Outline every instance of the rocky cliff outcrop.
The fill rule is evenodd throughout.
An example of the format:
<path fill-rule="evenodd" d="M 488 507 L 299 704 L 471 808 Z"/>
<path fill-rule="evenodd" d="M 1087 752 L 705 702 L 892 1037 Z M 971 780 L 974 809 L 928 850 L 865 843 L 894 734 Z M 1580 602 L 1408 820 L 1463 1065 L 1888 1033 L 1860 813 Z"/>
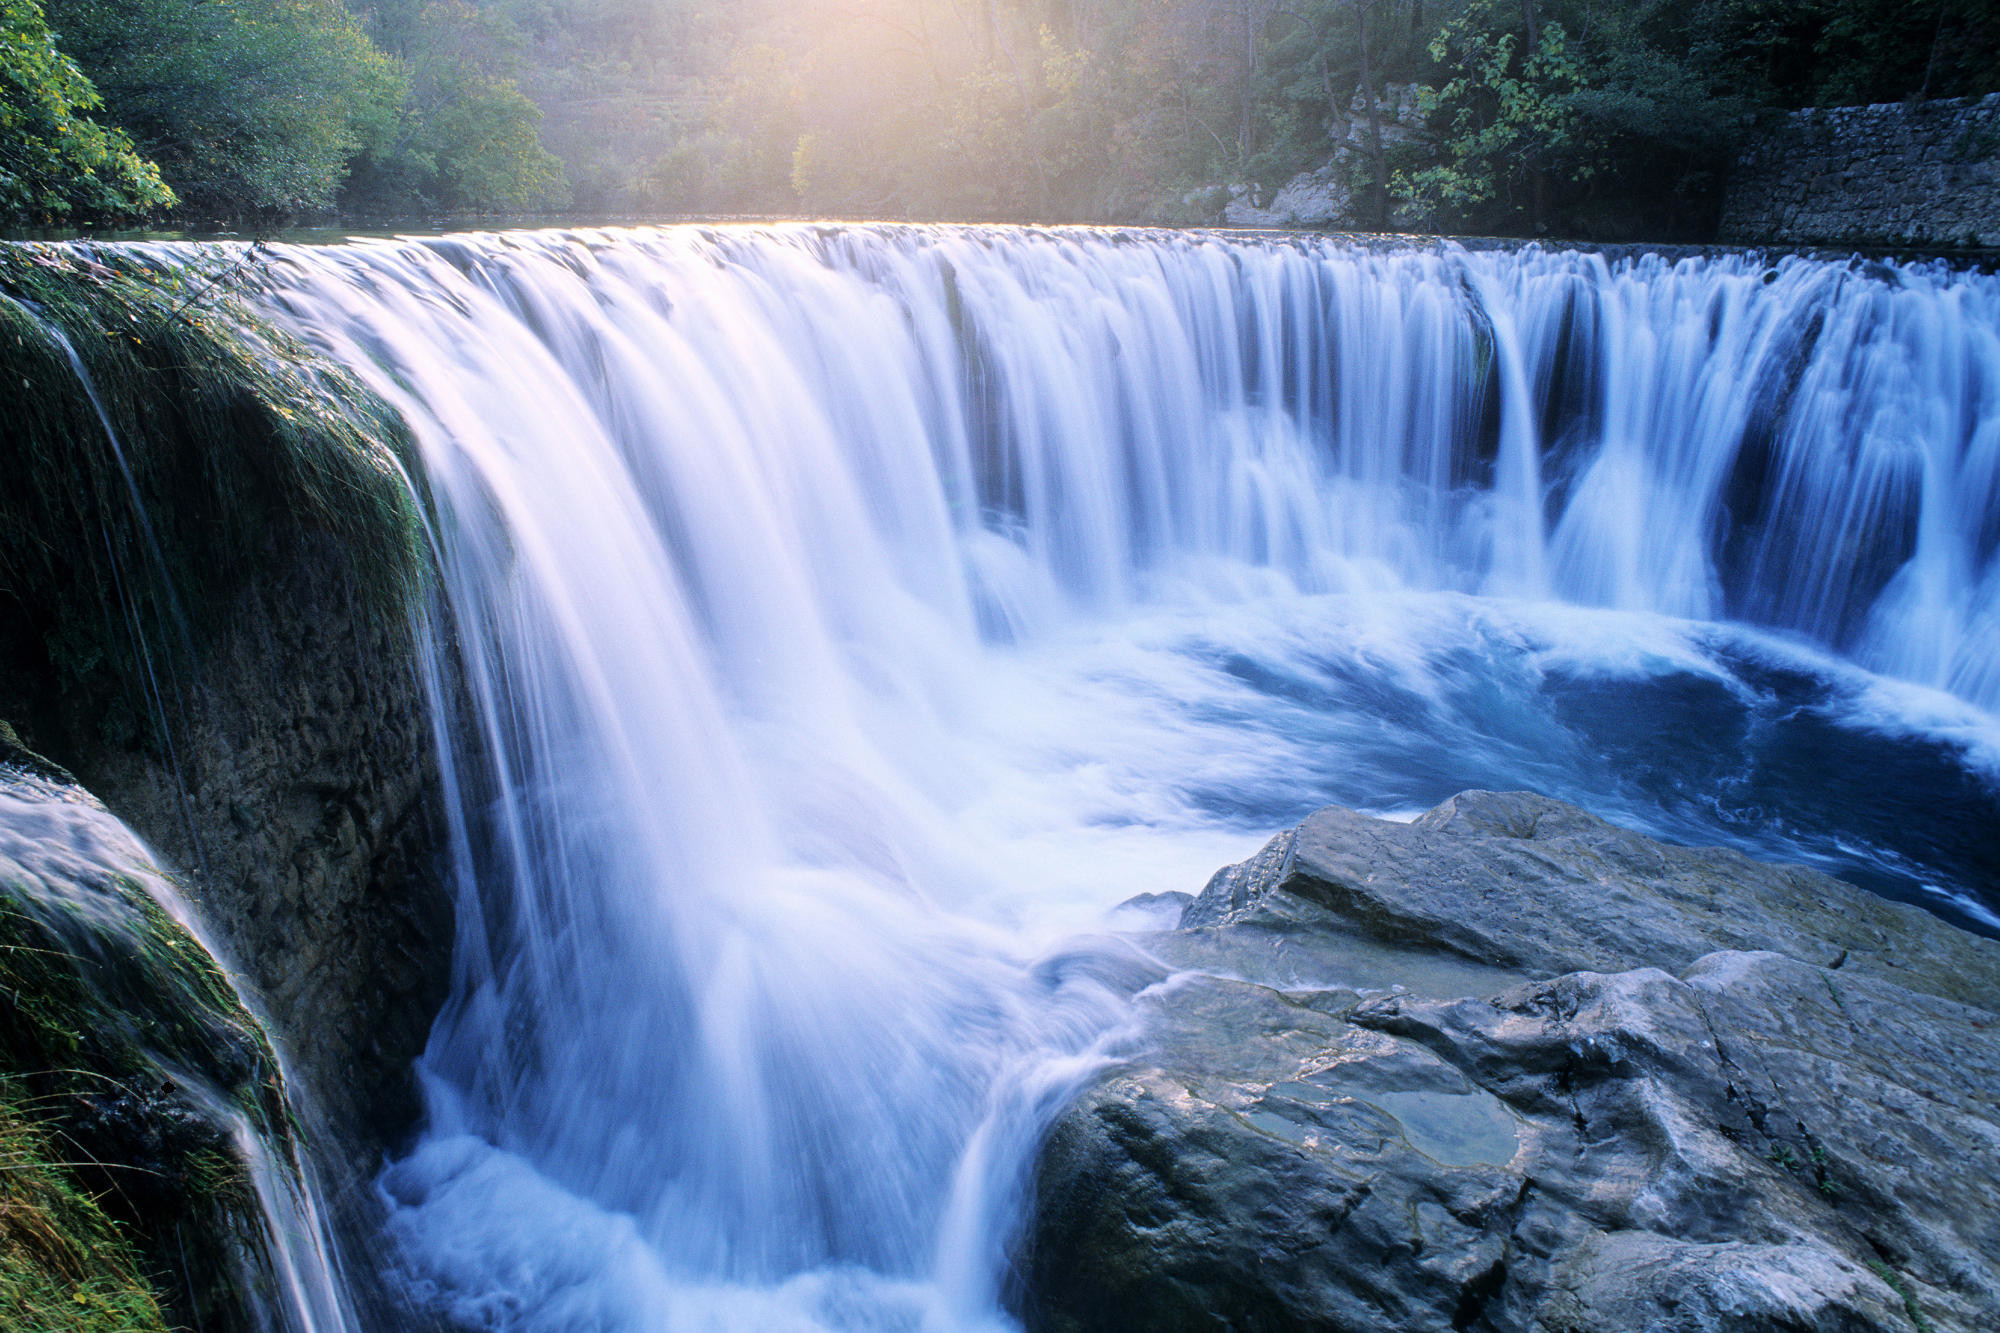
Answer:
<path fill-rule="evenodd" d="M 1028 1324 L 1035 1330 L 1698 1330 L 1976 1330 L 2000 1327 L 2000 945 L 1805 869 L 1762 865 L 1730 851 L 1667 847 L 1540 796 L 1469 792 L 1404 825 L 1326 809 L 1214 879 L 1173 930 L 1147 942 L 1175 973 L 1144 993 L 1150 1045 L 1099 1083 L 1057 1125 L 1040 1164 L 1037 1220 L 1025 1258 Z"/>
<path fill-rule="evenodd" d="M 1232 184 L 1223 207 L 1223 221 L 1227 226 L 1250 228 L 1338 228 L 1359 225 L 1364 201 L 1357 197 L 1354 181 L 1369 152 L 1368 107 L 1362 91 L 1357 88 L 1344 117 L 1335 118 L 1328 130 L 1331 149 L 1326 162 L 1294 176 L 1268 196 L 1260 185 Z M 1386 148 L 1421 138 L 1427 131 L 1416 84 L 1389 84 L 1375 106 L 1381 142 Z M 1413 214 L 1393 219 L 1400 226 L 1414 226 L 1420 220 Z"/>
<path fill-rule="evenodd" d="M 409 609 L 424 596 L 428 561 L 406 427 L 349 373 L 269 325 L 232 294 L 261 261 L 251 247 L 187 247 L 168 260 L 117 247 L 0 245 L 0 371 L 33 389 L 0 401 L 0 713 L 33 747 L 74 772 L 175 871 L 219 950 L 269 1021 L 295 1076 L 316 1156 L 346 1189 L 360 1184 L 419 1111 L 410 1069 L 449 985 L 452 910 L 442 862 L 445 838 L 430 713 Z"/>
<path fill-rule="evenodd" d="M 452 914 L 441 861 L 446 838 L 429 710 L 409 630 L 365 613 L 332 552 L 297 551 L 278 556 L 239 590 L 231 618 L 237 629 L 210 642 L 196 677 L 173 699 L 168 749 L 81 744 L 69 758 L 81 780 L 178 870 L 206 928 L 275 1028 L 335 1166 L 366 1175 L 420 1113 L 411 1069 L 449 987 Z"/>
<path fill-rule="evenodd" d="M 285 1326 L 281 1312 L 330 1308 L 335 1299 L 321 1269 L 317 1289 L 294 1125 L 275 1053 L 216 961 L 166 909 L 176 903 L 169 881 L 131 833 L 66 773 L 20 746 L 10 729 L 0 725 L 0 1128 L 0 1328 L 88 1333 L 191 1327 L 224 1330 Z"/>

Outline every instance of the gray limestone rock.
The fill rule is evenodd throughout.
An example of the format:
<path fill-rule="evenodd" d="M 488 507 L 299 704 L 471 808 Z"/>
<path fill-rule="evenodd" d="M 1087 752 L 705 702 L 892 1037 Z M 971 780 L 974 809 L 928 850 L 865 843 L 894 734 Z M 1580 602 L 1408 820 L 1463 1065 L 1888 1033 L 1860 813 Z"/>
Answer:
<path fill-rule="evenodd" d="M 2000 982 L 1991 970 L 2000 946 L 1946 926 L 1916 907 L 1891 902 L 1804 867 L 1764 864 L 1729 849 L 1675 847 L 1614 826 L 1574 806 L 1528 793 L 1465 792 L 1405 825 L 1338 808 L 1323 809 L 1274 840 L 1248 862 L 1219 871 L 1181 920 L 1184 928 L 1244 923 L 1286 928 L 1296 936 L 1349 936 L 1452 954 L 1537 977 L 1573 970 L 1617 971 L 1645 965 L 1679 969 L 1716 950 L 1772 950 L 1821 966 L 1883 977 L 1915 990 L 1992 1006 L 2000 1002 Z"/>
<path fill-rule="evenodd" d="M 1809 871 L 1656 843 L 1539 796 L 1466 792 L 1407 825 L 1325 810 L 1212 881 L 1175 930 L 1145 941 L 1177 974 L 1144 994 L 1150 1041 L 1060 1119 L 1042 1158 L 1023 1312 L 1033 1330 L 1459 1330 L 1976 1330 L 2000 1323 L 2000 946 Z"/>
<path fill-rule="evenodd" d="M 1321 227 L 1342 225 L 1351 219 L 1352 190 L 1348 184 L 1347 153 L 1340 151 L 1335 160 L 1293 178 L 1274 196 L 1268 211 L 1281 220 L 1280 225 L 1294 227 Z"/>

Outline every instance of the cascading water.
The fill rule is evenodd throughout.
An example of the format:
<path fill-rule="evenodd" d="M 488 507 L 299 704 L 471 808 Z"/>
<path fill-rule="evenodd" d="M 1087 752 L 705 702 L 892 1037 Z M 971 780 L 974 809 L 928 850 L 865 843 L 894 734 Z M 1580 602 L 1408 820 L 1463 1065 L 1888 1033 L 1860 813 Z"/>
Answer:
<path fill-rule="evenodd" d="M 1134 893 L 1187 889 L 1318 803 L 1409 810 L 1467 786 L 1531 786 L 1663 835 L 1815 861 L 1984 928 L 2000 927 L 1992 824 L 2000 805 L 2000 282 L 1969 274 L 1741 257 L 1683 261 L 1082 232 L 803 226 L 507 235 L 279 250 L 265 301 L 400 405 L 421 438 L 477 737 L 448 735 L 463 896 L 455 994 L 426 1055 L 429 1131 L 384 1177 L 398 1271 L 416 1302 L 472 1327 L 518 1329 L 948 1329 L 1004 1326 L 1005 1265 L 1036 1135 L 1073 1088 L 1126 1041 L 1124 996 L 1156 974 L 1133 945 L 1089 932 Z"/>

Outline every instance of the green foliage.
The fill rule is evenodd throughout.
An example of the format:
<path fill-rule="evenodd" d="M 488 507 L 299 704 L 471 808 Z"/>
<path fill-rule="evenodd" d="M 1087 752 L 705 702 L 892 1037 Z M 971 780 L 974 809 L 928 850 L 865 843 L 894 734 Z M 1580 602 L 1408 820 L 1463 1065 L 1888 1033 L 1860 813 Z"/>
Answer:
<path fill-rule="evenodd" d="M 680 196 L 660 196 L 661 185 L 676 169 L 665 160 L 675 156 L 700 179 L 707 166 L 688 161 L 689 153 L 705 158 L 720 145 L 707 141 L 708 89 L 695 86 L 694 72 L 718 69 L 722 60 L 712 34 L 719 25 L 741 23 L 742 2 L 719 4 L 685 0 L 479 0 L 481 23 L 503 25 L 511 35 L 512 63 L 492 70 L 512 79 L 541 111 L 540 138 L 560 161 L 576 206 L 602 212 L 653 209 Z"/>
<path fill-rule="evenodd" d="M 402 56 L 407 74 L 406 97 L 396 111 L 393 131 L 376 137 L 357 160 L 354 181 L 342 200 L 350 208 L 389 213 L 442 210 L 464 213 L 520 212 L 560 208 L 571 196 L 562 163 L 544 146 L 538 129 L 544 114 L 513 80 L 519 34 L 501 17 L 483 12 L 462 0 L 432 0 L 418 8 L 399 9 L 381 20 Z"/>
<path fill-rule="evenodd" d="M 18 220 L 133 215 L 172 205 L 176 200 L 155 166 L 141 159 L 124 133 L 101 126 L 85 114 L 103 105 L 96 88 L 70 58 L 57 50 L 38 0 L 0 0 L 0 216 Z"/>
<path fill-rule="evenodd" d="M 1636 221 L 1652 239 L 1703 235 L 1718 206 L 1721 179 L 1753 104 L 1732 92 L 1714 46 L 1703 39 L 1705 6 L 1649 0 L 1630 6 L 1545 4 L 1534 30 L 1524 24 L 1525 8 L 1495 0 L 1475 0 L 1431 42 L 1434 66 L 1452 77 L 1420 94 L 1435 140 L 1429 159 L 1402 166 L 1393 189 L 1415 215 L 1434 227 L 1532 233 L 1557 227 L 1571 234 L 1629 236 Z"/>
<path fill-rule="evenodd" d="M 773 200 L 783 200 L 792 183 L 795 170 L 809 190 L 818 165 L 811 144 L 798 162 L 801 136 L 801 88 L 789 54 L 774 46 L 757 42 L 733 53 L 721 83 L 714 122 L 727 130 L 724 150 L 713 165 L 713 184 L 709 197 L 725 212 L 751 211 Z"/>
<path fill-rule="evenodd" d="M 63 44 L 103 93 L 107 115 L 130 134 L 191 211 L 211 215 L 288 214 L 328 210 L 351 157 L 382 135 L 403 94 L 403 71 L 373 46 L 340 0 L 48 0 L 48 15 Z"/>
<path fill-rule="evenodd" d="M 1906 1280 L 1896 1271 L 1880 1260 L 1870 1260 L 1867 1267 L 1895 1293 L 1903 1304 L 1906 1315 L 1918 1333 L 1933 1333 L 1933 1326 L 1923 1313 Z"/>
<path fill-rule="evenodd" d="M 257 251 L 216 247 L 170 266 L 125 249 L 0 245 L 0 382 L 19 387 L 0 401 L 0 590 L 0 639 L 13 637 L 13 660 L 43 659 L 40 678 L 59 683 L 61 698 L 47 701 L 117 742 L 157 740 L 159 709 L 198 666 L 204 646 L 231 614 L 240 581 L 260 563 L 311 547 L 329 548 L 370 605 L 394 625 L 427 567 L 418 508 L 403 471 L 410 447 L 403 423 L 351 377 L 251 315 L 230 288 L 256 279 Z"/>
<path fill-rule="evenodd" d="M 1094 0 L 1090 5 L 1014 0 L 962 7 L 937 0 L 853 0 L 812 13 L 752 0 L 699 12 L 661 0 L 687 34 L 689 56 L 655 78 L 673 106 L 633 132 L 635 168 L 650 184 L 623 197 L 666 201 L 683 210 L 1188 220 L 1212 216 L 1221 185 L 1254 182 L 1264 191 L 1339 154 L 1361 211 L 1381 206 L 1373 192 L 1394 175 L 1406 224 L 1698 240 L 1714 222 L 1724 170 L 1757 109 L 1807 100 L 1963 95 L 2000 88 L 2000 0 L 1629 0 Z M 1433 84 L 1427 134 L 1383 123 L 1390 85 Z M 533 21 L 538 46 L 567 27 L 558 9 Z M 530 0 L 492 0 L 488 7 L 524 14 Z M 570 26 L 576 47 L 593 39 Z"/>
<path fill-rule="evenodd" d="M 570 199 L 562 165 L 540 139 L 541 111 L 512 78 L 519 34 L 505 16 L 459 0 L 390 4 L 375 15 L 397 53 L 381 51 L 341 0 L 47 0 L 48 24 L 35 0 L 0 1 L 0 214 L 50 216 L 137 213 L 178 203 L 198 220 L 293 217 L 328 212 L 336 201 L 378 212 L 527 210 L 560 207 Z M 109 132 L 82 115 L 100 105 Z"/>
<path fill-rule="evenodd" d="M 1491 0 L 1483 0 L 1441 31 L 1430 47 L 1434 61 L 1464 71 L 1439 88 L 1424 88 L 1420 102 L 1434 126 L 1442 126 L 1439 163 L 1397 179 L 1394 186 L 1427 214 L 1441 207 L 1460 217 L 1471 215 L 1477 206 L 1500 198 L 1514 211 L 1529 207 L 1529 182 L 1537 175 L 1560 173 L 1575 181 L 1587 178 L 1595 168 L 1589 154 L 1578 151 L 1576 95 L 1588 85 L 1584 69 L 1568 48 L 1568 36 L 1560 24 L 1545 24 L 1531 53 L 1515 32 L 1494 33 L 1489 27 Z"/>
<path fill-rule="evenodd" d="M 1972 97 L 2000 89 L 2000 7 L 1991 0 L 1704 0 L 1687 15 L 1691 58 L 1724 76 L 1742 94 L 1779 106 L 1842 105 L 1897 101 L 1909 97 Z"/>
<path fill-rule="evenodd" d="M 437 164 L 437 198 L 447 209 L 487 211 L 557 208 L 569 199 L 561 163 L 542 145 L 536 128 L 543 115 L 511 81 L 471 72 L 454 72 L 454 77 L 442 82 L 438 107 L 424 119 L 423 149 Z"/>
<path fill-rule="evenodd" d="M 314 213 L 336 198 L 349 214 L 536 212 L 573 206 L 598 214 L 771 213 L 1170 221 L 1212 220 L 1232 183 L 1270 191 L 1296 173 L 1342 160 L 1360 222 L 1387 224 L 1392 179 L 1405 225 L 1698 239 L 1717 213 L 1720 181 L 1744 127 L 1762 108 L 1972 95 L 2000 89 L 2000 0 L 1008 0 L 840 0 L 816 6 L 752 0 L 351 0 L 366 30 L 339 0 L 45 0 L 56 39 L 12 38 L 0 52 L 18 72 L 0 122 L 0 210 L 55 215 L 156 208 L 171 185 L 196 218 Z M 1389 88 L 1430 83 L 1428 133 L 1382 122 Z M 125 128 L 137 147 L 94 127 L 86 74 L 105 98 L 96 121 Z M 0 0 L 22 34 L 37 0 Z M 158 162 L 164 185 L 149 192 L 140 153 Z"/>
<path fill-rule="evenodd" d="M 0 980 L 19 1001 L 0 1027 L 0 1079 L 13 1079 L 44 1094 L 60 1089 L 86 1098 L 108 1087 L 153 1078 L 163 1066 L 202 1071 L 237 1098 L 241 1108 L 263 1131 L 289 1134 L 290 1118 L 277 1091 L 275 1054 L 211 956 L 130 878 L 110 877 L 81 888 L 70 884 L 51 894 L 20 883 L 0 888 Z M 238 1174 L 234 1189 L 247 1205 L 249 1185 Z"/>
<path fill-rule="evenodd" d="M 0 1325 L 16 1329 L 64 1329 L 79 1333 L 165 1333 L 166 1323 L 126 1235 L 81 1186 L 50 1135 L 21 1103 L 21 1092 L 12 1079 L 0 1078 Z"/>

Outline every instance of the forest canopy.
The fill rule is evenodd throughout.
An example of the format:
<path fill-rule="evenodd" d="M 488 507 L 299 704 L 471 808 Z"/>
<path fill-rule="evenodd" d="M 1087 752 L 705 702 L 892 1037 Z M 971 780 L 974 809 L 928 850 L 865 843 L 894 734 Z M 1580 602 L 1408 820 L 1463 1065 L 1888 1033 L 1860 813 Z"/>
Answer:
<path fill-rule="evenodd" d="M 2000 89 L 2000 0 L 810 0 L 0 0 L 0 207 L 18 221 L 161 214 L 193 220 L 571 211 L 605 217 L 755 214 L 1159 222 L 1213 221 L 1232 186 L 1256 196 L 1309 169 L 1337 170 L 1362 223 L 1410 228 L 1698 235 L 1713 211 L 1722 170 L 1757 119 L 1799 106 L 1974 96 Z"/>
<path fill-rule="evenodd" d="M 176 200 L 155 166 L 140 158 L 127 135 L 90 118 L 102 106 L 101 96 L 73 60 L 57 49 L 37 0 L 0 0 L 0 213 L 52 217 L 140 212 L 171 206 Z"/>

